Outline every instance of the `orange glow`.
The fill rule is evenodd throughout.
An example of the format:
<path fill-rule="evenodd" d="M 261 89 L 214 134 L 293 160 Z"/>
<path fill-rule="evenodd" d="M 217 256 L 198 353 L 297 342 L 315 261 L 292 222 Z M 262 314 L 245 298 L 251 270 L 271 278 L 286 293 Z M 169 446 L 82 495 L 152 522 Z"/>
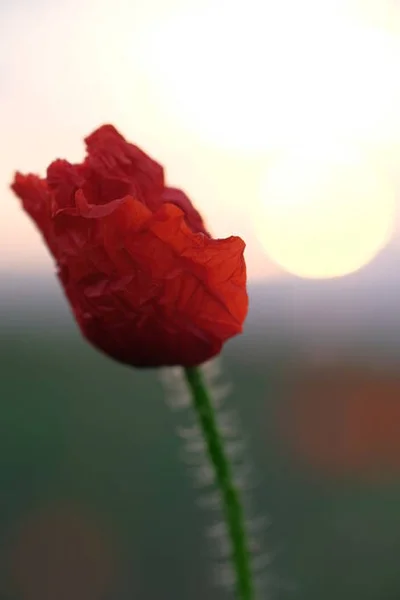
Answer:
<path fill-rule="evenodd" d="M 115 557 L 106 542 L 106 538 L 89 519 L 88 521 L 69 507 L 56 506 L 32 515 L 20 524 L 10 551 L 12 589 L 18 591 L 18 597 L 25 600 L 99 600 L 107 595 L 113 578 Z"/>
<path fill-rule="evenodd" d="M 394 371 L 354 367 L 346 367 L 337 365 L 308 371 L 296 377 L 291 386 L 291 399 L 280 408 L 280 429 L 285 446 L 290 452 L 292 459 L 310 468 L 316 473 L 329 477 L 352 477 L 373 480 L 400 475 L 400 438 L 398 425 L 400 421 L 400 376 Z"/>

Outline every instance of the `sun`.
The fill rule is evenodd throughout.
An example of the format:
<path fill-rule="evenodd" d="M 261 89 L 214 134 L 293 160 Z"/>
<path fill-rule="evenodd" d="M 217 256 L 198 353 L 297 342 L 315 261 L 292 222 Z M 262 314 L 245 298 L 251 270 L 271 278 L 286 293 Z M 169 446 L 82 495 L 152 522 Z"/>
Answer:
<path fill-rule="evenodd" d="M 387 242 L 394 226 L 396 206 L 394 187 L 386 160 L 400 138 L 400 80 L 397 76 L 400 63 L 400 36 L 388 24 L 394 14 L 387 0 L 375 4 L 358 0 L 284 0 L 249 0 L 245 4 L 236 0 L 203 0 L 195 9 L 177 13 L 145 33 L 140 41 L 143 73 L 148 85 L 149 97 L 165 119 L 177 125 L 205 144 L 254 162 L 266 170 L 259 199 L 253 195 L 247 198 L 243 212 L 252 221 L 258 237 L 269 258 L 288 271 L 300 276 L 315 278 L 336 277 L 353 272 L 369 262 Z M 392 152 L 389 160 L 398 163 L 400 154 Z M 272 165 L 269 158 L 276 155 L 277 159 Z"/>
<path fill-rule="evenodd" d="M 385 169 L 381 168 L 379 163 L 360 149 L 347 146 L 327 147 L 322 149 L 314 148 L 302 148 L 280 156 L 265 173 L 260 188 L 260 199 L 254 221 L 255 231 L 269 258 L 290 273 L 306 278 L 331 278 L 345 275 L 357 270 L 369 262 L 387 243 L 393 231 L 397 206 L 394 186 Z"/>
<path fill-rule="evenodd" d="M 301 277 L 318 278 L 338 277 L 353 272 L 369 262 L 386 244 L 394 227 L 396 206 L 393 178 L 390 174 L 389 161 L 398 163 L 400 131 L 400 79 L 396 76 L 400 63 L 400 36 L 387 26 L 388 2 L 380 0 L 380 10 L 360 0 L 284 0 L 250 0 L 246 3 L 203 0 L 197 11 L 178 14 L 163 22 L 142 40 L 144 75 L 148 82 L 151 97 L 164 116 L 207 144 L 266 166 L 259 196 L 246 197 L 245 210 L 268 257 L 282 268 Z M 271 165 L 270 156 L 278 156 Z"/>

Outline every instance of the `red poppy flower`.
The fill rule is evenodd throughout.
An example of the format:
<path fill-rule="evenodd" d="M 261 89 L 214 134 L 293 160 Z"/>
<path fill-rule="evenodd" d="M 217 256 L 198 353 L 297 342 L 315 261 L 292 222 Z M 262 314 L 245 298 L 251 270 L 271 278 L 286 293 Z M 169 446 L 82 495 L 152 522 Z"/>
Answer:
<path fill-rule="evenodd" d="M 86 138 L 87 156 L 82 164 L 76 165 L 58 159 L 50 165 L 45 180 L 33 175 L 16 174 L 12 188 L 22 201 L 23 207 L 39 228 L 56 262 L 59 277 L 76 319 L 85 337 L 95 346 L 117 360 L 134 366 L 197 365 L 219 353 L 224 342 L 241 331 L 247 311 L 246 274 L 243 253 L 245 245 L 241 238 L 213 239 L 207 231 L 200 215 L 183 192 L 165 185 L 163 168 L 137 147 L 129 143 L 110 125 L 105 125 Z"/>

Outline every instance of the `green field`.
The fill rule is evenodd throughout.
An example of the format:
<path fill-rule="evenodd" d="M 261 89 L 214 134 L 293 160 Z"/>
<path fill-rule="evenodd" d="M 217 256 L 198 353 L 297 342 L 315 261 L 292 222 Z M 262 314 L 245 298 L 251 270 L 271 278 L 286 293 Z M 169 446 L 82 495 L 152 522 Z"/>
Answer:
<path fill-rule="evenodd" d="M 198 500 L 206 495 L 206 488 L 194 488 L 194 470 L 182 460 L 183 441 L 177 436 L 177 427 L 191 418 L 188 408 L 178 413 L 167 406 L 165 392 L 157 372 L 130 370 L 107 359 L 82 342 L 73 324 L 52 328 L 20 326 L 9 323 L 2 333 L 0 349 L 1 389 L 0 420 L 0 600 L 201 600 L 233 597 L 212 583 L 218 566 L 217 545 L 206 540 L 206 527 L 218 521 L 218 512 L 198 507 Z M 398 600 L 400 596 L 400 477 L 380 485 L 318 477 L 309 469 L 300 470 L 283 450 L 276 434 L 276 408 L 287 395 L 291 356 L 259 344 L 250 361 L 240 360 L 247 351 L 240 339 L 225 349 L 223 360 L 224 380 L 234 383 L 228 403 L 238 409 L 249 446 L 247 464 L 252 463 L 256 473 L 250 477 L 258 483 L 251 495 L 252 516 L 265 515 L 271 522 L 263 533 L 263 550 L 270 553 L 271 563 L 262 570 L 269 588 L 260 598 L 311 600 Z"/>

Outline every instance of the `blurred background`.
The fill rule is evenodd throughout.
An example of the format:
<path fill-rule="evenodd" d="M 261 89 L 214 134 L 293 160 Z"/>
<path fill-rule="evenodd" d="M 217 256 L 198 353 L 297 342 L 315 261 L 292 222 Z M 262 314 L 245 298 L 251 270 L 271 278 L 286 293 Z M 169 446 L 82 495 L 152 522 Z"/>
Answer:
<path fill-rule="evenodd" d="M 312 600 L 397 600 L 400 596 L 400 245 L 399 222 L 400 145 L 400 3 L 396 0 L 145 0 L 0 0 L 0 392 L 0 600 L 173 600 L 233 597 L 211 583 L 223 575 L 218 569 L 217 544 L 206 540 L 207 526 L 218 522 L 218 515 L 197 506 L 205 490 L 193 487 L 193 469 L 182 460 L 183 443 L 175 431 L 183 415 L 170 410 L 159 373 L 130 370 L 106 359 L 82 341 L 57 285 L 53 266 L 39 235 L 8 188 L 14 171 L 45 173 L 46 166 L 57 157 L 79 162 L 84 155 L 83 137 L 107 121 L 165 165 L 168 181 L 188 192 L 217 238 L 235 234 L 245 238 L 249 280 L 250 310 L 244 334 L 227 345 L 222 358 L 223 380 L 234 385 L 228 402 L 238 410 L 249 447 L 247 462 L 255 468 L 251 516 L 267 516 L 263 547 L 271 559 L 263 570 L 269 588 L 261 598 Z"/>

